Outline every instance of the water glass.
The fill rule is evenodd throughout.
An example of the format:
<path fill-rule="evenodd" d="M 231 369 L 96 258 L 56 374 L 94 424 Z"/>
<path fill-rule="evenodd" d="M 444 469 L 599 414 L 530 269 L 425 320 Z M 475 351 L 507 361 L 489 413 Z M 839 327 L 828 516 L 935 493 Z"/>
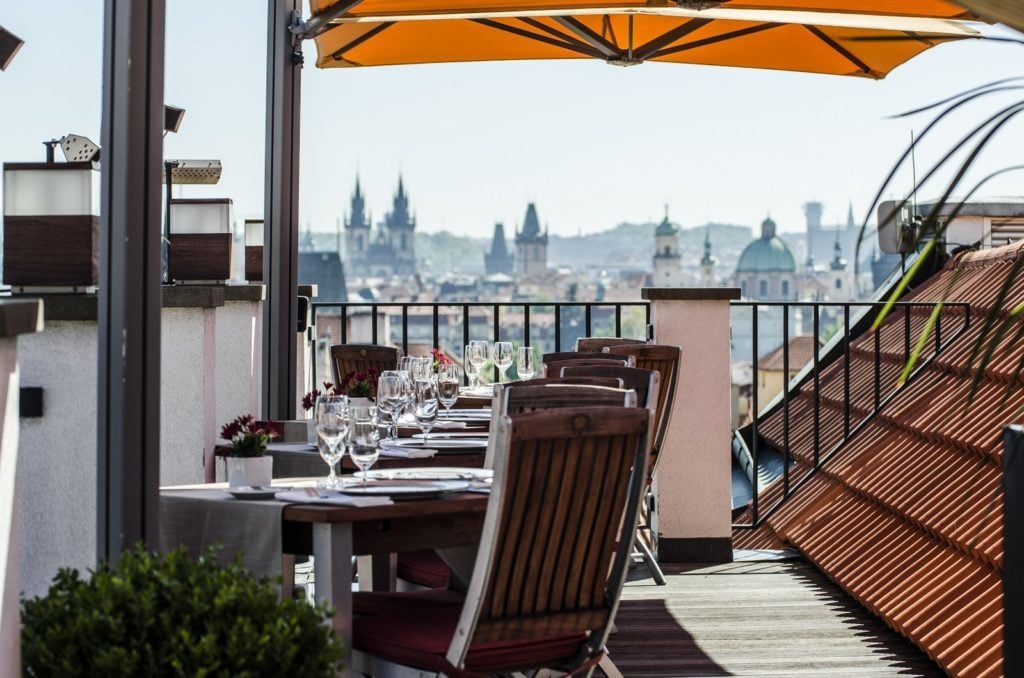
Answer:
<path fill-rule="evenodd" d="M 351 409 L 350 456 L 353 462 L 362 473 L 365 480 L 366 474 L 379 457 L 379 432 L 376 407 L 359 407 Z"/>
<path fill-rule="evenodd" d="M 506 371 L 511 365 L 513 361 L 513 346 L 511 342 L 499 341 L 494 344 L 493 358 L 494 364 L 496 369 L 499 383 L 504 383 L 505 375 Z"/>
<path fill-rule="evenodd" d="M 458 366 L 454 364 L 443 364 L 438 367 L 437 381 L 438 393 L 438 398 L 440 402 L 445 408 L 446 412 L 446 416 L 450 416 L 450 409 L 457 401 L 459 393 L 459 387 L 461 379 Z"/>
<path fill-rule="evenodd" d="M 335 489 L 342 483 L 336 473 L 335 467 L 345 453 L 345 442 L 349 429 L 349 421 L 348 400 L 347 396 L 338 396 L 330 395 L 318 397 L 315 407 L 315 419 L 318 438 L 318 448 L 321 456 L 329 466 L 330 470 L 328 477 L 317 482 L 319 488 Z"/>
<path fill-rule="evenodd" d="M 430 432 L 437 418 L 438 410 L 438 396 L 437 387 L 433 379 L 416 380 L 415 385 L 414 416 L 417 424 L 423 433 L 425 443 L 429 438 Z"/>
<path fill-rule="evenodd" d="M 470 342 L 469 349 L 469 361 L 474 367 L 478 375 L 478 380 L 484 366 L 488 361 L 490 357 L 490 349 L 489 342 L 482 340 L 475 340 Z"/>
<path fill-rule="evenodd" d="M 474 365 L 471 359 L 471 347 L 467 344 L 464 348 L 464 369 L 466 374 L 469 378 L 469 385 L 470 389 L 475 389 L 477 386 L 479 375 L 479 370 L 476 365 Z"/>
<path fill-rule="evenodd" d="M 388 442 L 394 442 L 398 439 L 397 428 L 398 420 L 406 403 L 407 384 L 406 373 L 399 371 L 384 371 L 378 379 L 377 402 L 379 407 L 391 416 L 391 431 L 388 437 Z"/>
<path fill-rule="evenodd" d="M 518 348 L 517 361 L 517 372 L 520 379 L 525 381 L 532 379 L 536 371 L 535 353 L 532 347 L 526 346 L 522 346 Z"/>

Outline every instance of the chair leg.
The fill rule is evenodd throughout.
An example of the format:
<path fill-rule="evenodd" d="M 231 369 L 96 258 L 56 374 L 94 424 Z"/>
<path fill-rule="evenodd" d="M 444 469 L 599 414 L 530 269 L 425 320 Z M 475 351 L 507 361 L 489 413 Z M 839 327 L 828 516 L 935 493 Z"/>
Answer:
<path fill-rule="evenodd" d="M 623 678 L 623 674 L 618 669 L 607 653 L 601 658 L 598 666 L 608 678 Z"/>
<path fill-rule="evenodd" d="M 638 535 L 635 539 L 635 545 L 641 553 L 645 564 L 649 570 L 657 585 L 666 585 L 667 582 L 660 567 L 649 548 L 642 538 Z"/>

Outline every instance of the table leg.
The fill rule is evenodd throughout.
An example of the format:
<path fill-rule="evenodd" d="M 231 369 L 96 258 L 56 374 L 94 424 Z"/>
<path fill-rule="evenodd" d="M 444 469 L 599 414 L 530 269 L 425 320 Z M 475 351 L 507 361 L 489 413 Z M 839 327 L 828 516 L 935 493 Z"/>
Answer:
<path fill-rule="evenodd" d="M 371 556 L 358 556 L 359 580 L 359 591 L 395 591 L 397 578 L 397 554 L 375 554 Z"/>
<path fill-rule="evenodd" d="M 295 571 L 295 556 L 291 554 L 283 554 L 282 559 L 282 575 L 281 596 L 282 600 L 287 600 L 294 597 Z"/>
<path fill-rule="evenodd" d="M 343 668 L 339 676 L 351 676 L 352 608 L 352 526 L 347 523 L 314 523 L 313 528 L 313 546 L 315 589 L 315 601 L 326 603 L 336 610 L 332 621 L 333 629 L 344 646 Z"/>

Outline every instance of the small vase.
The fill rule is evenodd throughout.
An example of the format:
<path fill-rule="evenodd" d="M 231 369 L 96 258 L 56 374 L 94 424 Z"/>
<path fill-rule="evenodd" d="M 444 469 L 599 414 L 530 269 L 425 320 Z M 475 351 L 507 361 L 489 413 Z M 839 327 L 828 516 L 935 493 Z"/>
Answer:
<path fill-rule="evenodd" d="M 255 486 L 270 486 L 272 478 L 272 466 L 273 458 L 268 455 L 257 457 L 227 457 L 227 466 L 228 483 L 230 487 Z"/>

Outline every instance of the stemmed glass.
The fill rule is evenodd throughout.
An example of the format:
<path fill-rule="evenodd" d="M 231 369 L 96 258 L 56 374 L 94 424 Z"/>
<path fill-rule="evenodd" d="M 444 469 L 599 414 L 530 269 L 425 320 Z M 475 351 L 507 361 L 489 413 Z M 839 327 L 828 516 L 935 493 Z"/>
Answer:
<path fill-rule="evenodd" d="M 494 364 L 498 373 L 498 379 L 499 383 L 504 383 L 506 372 L 513 362 L 513 346 L 511 342 L 499 341 L 494 344 L 493 358 Z"/>
<path fill-rule="evenodd" d="M 406 403 L 407 383 L 405 373 L 398 371 L 385 371 L 379 376 L 377 393 L 378 399 L 378 406 L 390 415 L 391 421 L 391 429 L 387 438 L 388 442 L 395 442 L 398 438 L 398 420 Z"/>
<path fill-rule="evenodd" d="M 489 358 L 489 343 L 484 340 L 475 340 L 470 342 L 469 349 L 469 358 L 470 362 L 474 367 L 477 373 L 477 379 L 479 382 L 479 377 L 483 367 L 487 362 Z"/>
<path fill-rule="evenodd" d="M 379 456 L 379 433 L 377 417 L 377 407 L 369 407 L 351 408 L 351 439 L 350 456 L 353 462 L 362 473 L 363 479 L 367 481 L 367 473 Z"/>
<path fill-rule="evenodd" d="M 472 349 L 470 345 L 466 345 L 464 348 L 464 370 L 470 381 L 469 386 L 471 390 L 477 387 L 479 376 L 479 370 L 475 364 L 472 361 L 471 357 L 472 353 Z"/>
<path fill-rule="evenodd" d="M 522 346 L 518 348 L 517 361 L 517 372 L 521 380 L 525 381 L 531 379 L 536 372 L 535 354 L 533 348 L 528 346 Z"/>
<path fill-rule="evenodd" d="M 457 365 L 451 363 L 439 365 L 437 377 L 438 397 L 439 401 L 445 408 L 446 417 L 450 417 L 450 409 L 457 401 L 459 393 L 459 388 L 460 380 L 459 369 Z"/>
<path fill-rule="evenodd" d="M 328 477 L 317 482 L 317 486 L 322 489 L 334 489 L 340 486 L 341 482 L 336 473 L 335 467 L 344 454 L 345 450 L 344 442 L 349 431 L 349 423 L 348 400 L 347 396 L 339 396 L 329 395 L 318 398 L 315 407 L 316 430 L 320 443 L 318 447 L 321 456 L 330 468 Z"/>
<path fill-rule="evenodd" d="M 438 410 L 438 396 L 437 387 L 433 379 L 416 380 L 415 385 L 414 416 L 417 424 L 424 435 L 424 442 L 428 441 L 430 432 L 437 418 Z"/>

